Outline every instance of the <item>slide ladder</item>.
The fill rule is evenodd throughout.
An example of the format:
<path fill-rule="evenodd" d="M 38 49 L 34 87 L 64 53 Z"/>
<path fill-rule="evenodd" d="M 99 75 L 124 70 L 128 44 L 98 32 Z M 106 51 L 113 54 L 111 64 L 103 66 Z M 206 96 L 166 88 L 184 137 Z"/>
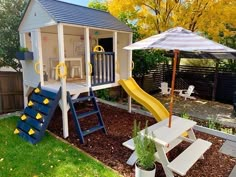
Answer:
<path fill-rule="evenodd" d="M 56 108 L 61 97 L 61 87 L 58 92 L 56 92 L 42 88 L 40 84 L 39 85 L 39 86 L 33 90 L 32 94 L 31 95 L 27 106 L 24 110 L 17 124 L 17 126 L 13 134 L 17 134 L 24 139 L 29 142 L 33 144 L 37 143 L 42 139 Z"/>
<path fill-rule="evenodd" d="M 105 134 L 107 134 L 106 131 L 105 127 L 101 114 L 100 110 L 96 101 L 96 99 L 92 90 L 92 88 L 90 88 L 89 95 L 91 96 L 81 97 L 72 100 L 69 92 L 67 92 L 67 96 L 68 102 L 70 106 L 70 110 L 76 126 L 76 130 L 80 140 L 80 143 L 84 143 L 84 136 L 85 136 L 94 132 L 98 130 L 102 129 Z M 98 123 L 97 125 L 86 130 L 82 130 L 79 120 L 83 118 L 89 117 L 89 116 L 93 115 L 96 114 L 98 118 Z M 93 110 L 91 110 L 88 112 L 82 113 L 78 113 L 76 112 L 74 104 L 83 102 L 86 101 L 92 101 L 93 106 Z"/>
<path fill-rule="evenodd" d="M 132 77 L 128 78 L 130 79 L 123 79 L 119 80 L 119 83 L 124 89 L 127 93 L 129 95 L 136 101 L 142 105 L 149 111 L 150 111 L 157 121 L 160 121 L 164 119 L 168 118 L 169 114 L 168 110 L 155 98 L 150 95 L 141 89 Z"/>

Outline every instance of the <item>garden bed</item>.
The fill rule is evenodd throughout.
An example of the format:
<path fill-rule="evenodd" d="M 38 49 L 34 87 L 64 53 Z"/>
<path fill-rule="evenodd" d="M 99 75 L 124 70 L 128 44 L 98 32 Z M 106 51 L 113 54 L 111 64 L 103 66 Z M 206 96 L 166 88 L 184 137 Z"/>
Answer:
<path fill-rule="evenodd" d="M 99 104 L 107 131 L 107 136 L 102 131 L 98 131 L 85 137 L 85 144 L 80 144 L 75 129 L 74 123 L 69 112 L 69 120 L 70 136 L 66 140 L 70 143 L 78 147 L 112 168 L 116 170 L 125 177 L 130 177 L 134 176 L 134 168 L 126 164 L 126 162 L 132 152 L 121 144 L 131 138 L 132 134 L 133 123 L 135 119 L 142 122 L 142 127 L 144 127 L 147 119 L 150 125 L 156 123 L 155 119 L 149 117 L 134 113 L 131 114 L 124 110 L 103 104 Z M 235 164 L 236 159 L 218 152 L 224 141 L 223 139 L 199 132 L 196 131 L 196 136 L 209 141 L 212 142 L 212 146 L 204 155 L 205 159 L 198 161 L 188 172 L 186 176 L 192 177 L 203 176 L 215 176 L 228 177 Z M 58 109 L 49 126 L 49 130 L 62 138 L 62 122 L 60 109 Z M 96 116 L 91 116 L 81 120 L 81 125 L 83 128 L 87 128 L 98 123 Z M 169 160 L 173 159 L 187 147 L 189 143 L 182 143 L 169 153 Z M 157 169 L 156 176 L 161 177 L 165 176 L 164 172 L 160 164 L 157 164 Z M 84 105 L 84 109 L 80 108 L 82 112 L 88 109 L 91 109 L 91 105 Z"/>

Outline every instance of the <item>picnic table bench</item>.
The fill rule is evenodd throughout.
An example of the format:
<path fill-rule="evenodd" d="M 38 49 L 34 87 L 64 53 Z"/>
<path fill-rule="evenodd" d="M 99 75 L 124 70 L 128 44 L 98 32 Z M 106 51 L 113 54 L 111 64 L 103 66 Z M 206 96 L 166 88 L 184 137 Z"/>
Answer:
<path fill-rule="evenodd" d="M 196 139 L 193 129 L 194 125 L 196 125 L 195 121 L 184 119 L 176 116 L 172 116 L 172 125 L 170 129 L 168 126 L 168 118 L 162 121 L 152 125 L 152 126 L 148 127 L 148 131 L 150 134 L 153 133 L 154 137 L 153 139 L 155 143 L 156 147 L 155 160 L 162 164 L 164 170 L 167 177 L 174 177 L 173 171 L 174 172 L 182 176 L 186 175 L 187 171 L 191 168 L 198 159 L 202 157 L 205 151 L 210 148 L 211 144 L 210 142 L 200 139 Z M 172 149 L 182 142 L 182 141 L 186 141 L 192 144 L 177 157 L 173 161 L 169 162 L 166 154 Z M 128 160 L 126 164 L 133 165 L 137 159 L 135 152 L 135 148 L 133 139 L 129 139 L 129 140 L 123 143 L 124 146 L 134 151 Z M 145 130 L 141 130 L 140 133 L 143 134 Z M 183 136 L 187 131 L 188 136 Z"/>

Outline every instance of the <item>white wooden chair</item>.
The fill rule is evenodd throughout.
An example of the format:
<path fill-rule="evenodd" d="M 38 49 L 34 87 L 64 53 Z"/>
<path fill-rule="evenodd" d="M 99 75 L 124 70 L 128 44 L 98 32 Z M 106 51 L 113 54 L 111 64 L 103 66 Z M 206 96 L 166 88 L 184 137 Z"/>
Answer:
<path fill-rule="evenodd" d="M 51 79 L 56 80 L 60 79 L 59 78 L 57 74 L 56 73 L 56 67 L 59 62 L 59 60 L 54 58 L 50 58 L 50 67 L 51 75 Z"/>
<path fill-rule="evenodd" d="M 161 87 L 158 87 L 161 89 L 161 93 L 164 95 L 165 94 L 170 94 L 171 88 L 168 88 L 168 83 L 166 82 L 162 82 L 161 85 Z"/>
<path fill-rule="evenodd" d="M 80 60 L 76 61 L 71 61 L 70 64 L 70 74 L 71 78 L 74 78 L 76 74 L 82 79 L 83 77 L 82 65 L 82 61 Z"/>
<path fill-rule="evenodd" d="M 192 99 L 197 99 L 194 97 L 190 95 L 195 92 L 193 92 L 193 91 L 195 87 L 193 85 L 189 85 L 188 89 L 186 90 L 181 90 L 179 91 L 179 95 L 185 98 L 186 101 L 187 98 Z"/>

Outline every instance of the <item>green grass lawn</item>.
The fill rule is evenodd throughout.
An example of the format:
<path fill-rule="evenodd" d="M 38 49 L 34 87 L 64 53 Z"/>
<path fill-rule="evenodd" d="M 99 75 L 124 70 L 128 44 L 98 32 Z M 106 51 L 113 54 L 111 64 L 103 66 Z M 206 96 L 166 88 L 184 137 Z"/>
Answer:
<path fill-rule="evenodd" d="M 106 167 L 102 164 L 89 157 L 83 153 L 77 150 L 73 147 L 69 145 L 58 140 L 52 136 L 47 133 L 39 144 L 35 145 L 30 144 L 22 139 L 18 136 L 13 134 L 17 121 L 18 117 L 13 117 L 9 118 L 0 120 L 0 177 L 37 177 L 41 176 L 60 177 L 80 177 L 115 177 L 120 176 L 115 172 Z"/>

